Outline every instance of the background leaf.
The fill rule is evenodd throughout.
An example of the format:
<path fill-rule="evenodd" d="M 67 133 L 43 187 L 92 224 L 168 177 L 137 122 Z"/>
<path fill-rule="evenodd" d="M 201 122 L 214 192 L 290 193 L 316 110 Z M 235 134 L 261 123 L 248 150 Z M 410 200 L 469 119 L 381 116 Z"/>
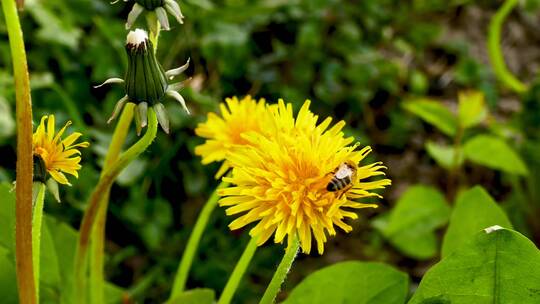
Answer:
<path fill-rule="evenodd" d="M 425 146 L 428 153 L 437 163 L 440 166 L 448 170 L 460 165 L 464 162 L 464 157 L 462 152 L 460 149 L 460 154 L 457 159 L 457 163 L 454 165 L 455 155 L 455 151 L 454 147 L 450 146 L 441 145 L 434 142 L 428 141 Z"/>
<path fill-rule="evenodd" d="M 438 246 L 434 230 L 445 225 L 447 223 L 450 213 L 450 209 L 444 197 L 439 191 L 432 187 L 417 185 L 409 188 L 398 201 L 396 206 L 391 210 L 386 222 L 376 224 L 376 226 L 383 234 L 386 239 L 404 254 L 411 257 L 419 259 L 426 259 L 436 255 Z"/>
<path fill-rule="evenodd" d="M 487 115 L 487 110 L 485 104 L 484 94 L 482 92 L 474 91 L 466 91 L 458 93 L 458 116 L 460 125 L 465 129 L 472 127 L 480 123 Z"/>
<path fill-rule="evenodd" d="M 454 304 L 467 303 L 516 303 L 531 304 L 540 302 L 540 252 L 532 242 L 518 232 L 505 229 L 501 229 L 488 233 L 481 231 L 465 246 L 458 249 L 452 254 L 431 268 L 424 277 L 409 304 L 422 303 L 450 303 Z"/>
<path fill-rule="evenodd" d="M 211 304 L 215 302 L 215 292 L 211 289 L 202 288 L 200 289 L 196 289 L 188 290 L 184 292 L 179 296 L 167 302 L 167 304 Z"/>
<path fill-rule="evenodd" d="M 403 107 L 408 111 L 414 114 L 433 126 L 437 127 L 440 131 L 449 136 L 452 137 L 457 133 L 457 122 L 453 113 L 441 103 L 437 101 L 429 99 L 415 99 L 403 103 Z"/>
<path fill-rule="evenodd" d="M 478 164 L 494 169 L 501 170 L 509 173 L 523 175 L 527 175 L 528 171 L 526 166 L 519 155 L 503 140 L 497 137 L 490 135 L 477 135 L 465 143 L 464 148 L 464 152 L 466 159 Z"/>
<path fill-rule="evenodd" d="M 0 142 L 9 137 L 13 135 L 15 130 L 15 121 L 13 118 L 13 113 L 9 104 L 6 99 L 2 96 L 0 96 Z"/>
<path fill-rule="evenodd" d="M 284 304 L 296 304 L 307 303 L 311 304 L 342 303 L 355 303 L 359 304 L 376 303 L 394 304 L 405 303 L 408 290 L 408 277 L 405 273 L 398 271 L 387 265 L 380 263 L 351 261 L 338 263 L 324 268 L 313 273 L 304 279 L 291 293 Z"/>
<path fill-rule="evenodd" d="M 480 185 L 460 194 L 457 200 L 451 216 L 449 226 L 444 237 L 441 253 L 443 258 L 447 256 L 471 239 L 474 235 L 483 229 L 491 226 L 498 225 L 507 228 L 513 228 L 512 225 L 504 212 L 484 189 Z"/>
<path fill-rule="evenodd" d="M 0 246 L 10 251 L 14 250 L 15 226 L 15 191 L 11 191 L 13 186 L 8 183 L 0 183 L 0 197 L 2 198 L 0 201 L 0 223 L 2 223 L 0 226 Z"/>
<path fill-rule="evenodd" d="M 0 246 L 0 294 L 2 298 L 2 303 L 18 303 L 17 284 L 16 280 L 14 256 L 6 249 Z"/>

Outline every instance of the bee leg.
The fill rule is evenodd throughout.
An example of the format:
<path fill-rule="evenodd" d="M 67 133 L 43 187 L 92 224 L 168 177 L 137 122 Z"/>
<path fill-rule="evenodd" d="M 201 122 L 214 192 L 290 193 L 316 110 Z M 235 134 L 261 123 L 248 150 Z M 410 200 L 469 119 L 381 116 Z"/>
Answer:
<path fill-rule="evenodd" d="M 341 199 L 344 194 L 352 188 L 352 185 L 349 185 L 345 187 L 341 192 L 338 198 L 339 199 Z"/>

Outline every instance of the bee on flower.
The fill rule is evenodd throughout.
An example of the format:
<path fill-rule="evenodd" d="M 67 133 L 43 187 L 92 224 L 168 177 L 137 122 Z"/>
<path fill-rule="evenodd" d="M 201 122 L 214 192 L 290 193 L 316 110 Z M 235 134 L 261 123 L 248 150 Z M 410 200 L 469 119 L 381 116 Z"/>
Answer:
<path fill-rule="evenodd" d="M 303 253 L 310 253 L 314 242 L 320 255 L 324 252 L 324 244 L 329 236 L 336 235 L 336 226 L 349 233 L 353 228 L 347 223 L 348 219 L 355 219 L 359 216 L 352 210 L 366 208 L 376 208 L 377 204 L 365 203 L 358 200 L 370 197 L 382 197 L 372 190 L 384 188 L 392 183 L 387 178 L 372 180 L 370 178 L 384 175 L 382 163 L 361 164 L 371 150 L 370 146 L 358 149 L 359 144 L 354 144 L 354 138 L 344 136 L 342 130 L 345 125 L 343 120 L 330 127 L 332 118 L 327 118 L 318 124 L 318 117 L 309 110 L 310 101 L 306 101 L 295 118 L 293 114 L 292 106 L 280 100 L 277 107 L 266 107 L 270 114 L 270 121 L 263 126 L 264 132 L 251 131 L 243 133 L 241 137 L 247 145 L 233 147 L 225 153 L 228 164 L 233 168 L 231 176 L 222 179 L 232 185 L 217 192 L 221 197 L 219 204 L 226 208 L 226 215 L 239 216 L 228 225 L 232 231 L 254 223 L 254 227 L 250 230 L 250 235 L 258 240 L 258 244 L 262 245 L 273 236 L 274 243 L 282 243 L 287 237 L 289 245 L 298 236 Z"/>
<path fill-rule="evenodd" d="M 118 101 L 108 122 L 109 123 L 117 117 L 126 103 L 131 102 L 137 104 L 134 115 L 138 135 L 148 122 L 148 106 L 152 107 L 156 113 L 158 121 L 162 129 L 169 134 L 169 122 L 164 105 L 161 103 L 164 97 L 167 96 L 177 100 L 188 114 L 190 113 L 182 96 L 178 91 L 184 87 L 185 82 L 169 83 L 170 80 L 184 72 L 189 66 L 189 60 L 183 65 L 175 69 L 164 71 L 156 58 L 152 43 L 148 38 L 147 32 L 141 29 L 137 29 L 128 33 L 126 41 L 126 50 L 128 57 L 128 68 L 124 79 L 118 78 L 111 78 L 95 88 L 101 87 L 106 84 L 115 83 L 124 84 L 126 94 Z"/>
<path fill-rule="evenodd" d="M 55 119 L 54 115 L 47 115 L 42 117 L 39 125 L 33 135 L 34 175 L 34 181 L 46 184 L 57 200 L 59 201 L 57 182 L 64 185 L 71 185 L 64 173 L 69 174 L 78 178 L 78 172 L 81 168 L 80 162 L 81 160 L 79 148 L 86 148 L 90 145 L 87 141 L 77 143 L 77 141 L 83 134 L 75 132 L 62 139 L 62 136 L 69 125 L 72 125 L 70 120 L 55 134 Z"/>

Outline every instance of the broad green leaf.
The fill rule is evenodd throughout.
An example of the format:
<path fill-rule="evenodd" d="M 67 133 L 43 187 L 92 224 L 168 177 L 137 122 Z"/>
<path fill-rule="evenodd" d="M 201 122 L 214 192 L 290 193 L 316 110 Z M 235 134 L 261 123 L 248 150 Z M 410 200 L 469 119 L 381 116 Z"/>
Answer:
<path fill-rule="evenodd" d="M 456 160 L 455 155 L 456 153 L 454 147 L 441 145 L 430 141 L 426 142 L 426 150 L 431 157 L 436 161 L 438 165 L 445 169 L 449 170 L 455 167 L 459 167 L 463 163 L 464 159 L 463 153 L 461 150 Z"/>
<path fill-rule="evenodd" d="M 50 301 L 58 303 L 61 294 L 64 287 L 61 280 L 59 261 L 59 258 L 65 258 L 62 256 L 57 256 L 57 251 L 55 248 L 53 237 L 45 221 L 42 226 L 41 240 L 40 265 L 40 286 L 41 290 L 48 289 L 48 297 L 54 301 Z M 42 292 L 44 300 L 46 295 Z"/>
<path fill-rule="evenodd" d="M 512 230 L 502 229 L 497 230 L 491 229 L 489 233 L 485 231 L 480 231 L 465 245 L 459 248 L 434 266 L 425 274 L 418 288 L 409 304 L 424 303 L 480 304 L 505 303 L 514 303 L 527 304 L 540 303 L 540 252 L 532 242 L 519 233 Z"/>
<path fill-rule="evenodd" d="M 379 303 L 392 304 L 405 303 L 408 291 L 408 275 L 382 263 L 349 261 L 335 264 L 324 268 L 313 273 L 303 280 L 291 293 L 284 304 L 299 304 L 303 303 L 310 304 L 343 303 L 374 304 Z"/>
<path fill-rule="evenodd" d="M 72 296 L 73 274 L 73 264 L 76 246 L 78 232 L 68 225 L 51 217 L 45 216 L 44 222 L 49 232 L 53 237 L 53 244 L 56 255 L 57 253 L 58 272 L 61 278 L 61 282 L 59 285 L 60 296 L 62 300 L 62 303 L 69 303 Z M 120 303 L 124 292 L 118 287 L 106 282 L 105 289 L 107 303 Z"/>
<path fill-rule="evenodd" d="M 213 304 L 215 301 L 215 292 L 211 289 L 202 288 L 200 289 L 194 289 L 183 292 L 180 296 L 168 301 L 167 304 Z"/>
<path fill-rule="evenodd" d="M 452 137 L 457 133 L 457 120 L 453 113 L 441 103 L 437 101 L 429 99 L 414 99 L 403 103 L 403 107 L 408 111 L 416 115 L 428 123 L 436 127 L 445 134 Z"/>
<path fill-rule="evenodd" d="M 508 173 L 523 175 L 528 175 L 528 171 L 526 166 L 519 155 L 503 140 L 497 137 L 490 135 L 478 135 L 467 141 L 464 146 L 464 150 L 465 158 L 473 162 L 490 168 L 504 171 Z"/>
<path fill-rule="evenodd" d="M 459 103 L 458 114 L 459 122 L 463 129 L 472 127 L 478 124 L 484 120 L 487 115 L 487 110 L 485 104 L 485 99 L 483 93 L 478 91 L 466 91 L 458 93 L 458 99 Z"/>
<path fill-rule="evenodd" d="M 1 303 L 18 303 L 18 299 L 14 257 L 7 249 L 0 247 L 0 287 Z"/>
<path fill-rule="evenodd" d="M 2 198 L 0 201 L 0 223 L 2 223 L 0 226 L 0 246 L 12 251 L 14 247 L 15 227 L 15 191 L 11 191 L 13 186 L 8 183 L 0 183 L 0 197 Z"/>
<path fill-rule="evenodd" d="M 390 213 L 387 224 L 378 225 L 384 237 L 394 246 L 407 256 L 418 259 L 427 259 L 436 255 L 438 247 L 437 241 L 434 230 L 445 225 L 447 223 L 450 213 L 450 209 L 444 197 L 439 191 L 432 187 L 417 185 L 408 189 L 402 196 Z"/>
<path fill-rule="evenodd" d="M 447 256 L 471 239 L 478 231 L 487 227 L 498 225 L 507 228 L 513 228 L 505 213 L 482 187 L 478 186 L 460 194 L 453 209 L 450 220 L 449 225 L 443 240 L 442 251 L 441 253 L 443 258 Z"/>

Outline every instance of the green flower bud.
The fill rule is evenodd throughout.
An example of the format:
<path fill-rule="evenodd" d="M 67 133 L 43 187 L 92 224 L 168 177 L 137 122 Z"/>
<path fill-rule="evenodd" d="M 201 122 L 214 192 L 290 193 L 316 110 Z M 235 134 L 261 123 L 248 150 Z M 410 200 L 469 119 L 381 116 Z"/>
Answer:
<path fill-rule="evenodd" d="M 150 107 L 155 111 L 160 125 L 165 132 L 169 133 L 169 122 L 166 111 L 161 101 L 165 95 L 179 102 L 186 112 L 190 114 L 183 96 L 178 92 L 185 87 L 186 80 L 174 83 L 174 78 L 187 70 L 189 66 L 190 60 L 188 59 L 186 63 L 179 67 L 165 71 L 157 61 L 152 44 L 144 30 L 138 29 L 127 34 L 126 49 L 128 56 L 128 67 L 125 79 L 113 77 L 108 79 L 100 85 L 95 86 L 96 89 L 106 84 L 112 84 L 116 83 L 124 85 L 126 94 L 120 99 L 117 102 L 108 123 L 112 122 L 121 112 L 126 103 L 131 102 L 137 105 L 134 112 L 134 116 L 138 136 L 148 122 L 148 111 Z M 164 0 L 166 3 L 173 0 Z"/>
<path fill-rule="evenodd" d="M 168 88 L 167 80 L 165 72 L 156 59 L 152 44 L 149 40 L 147 33 L 143 30 L 138 29 L 130 32 L 127 37 L 126 48 L 128 56 L 128 67 L 125 79 L 125 85 L 126 93 L 130 101 L 137 103 L 147 102 L 150 106 L 158 103 L 165 94 Z"/>
<path fill-rule="evenodd" d="M 135 2 L 139 4 L 149 11 L 153 10 L 158 7 L 163 7 L 164 5 L 164 0 L 135 0 Z"/>

